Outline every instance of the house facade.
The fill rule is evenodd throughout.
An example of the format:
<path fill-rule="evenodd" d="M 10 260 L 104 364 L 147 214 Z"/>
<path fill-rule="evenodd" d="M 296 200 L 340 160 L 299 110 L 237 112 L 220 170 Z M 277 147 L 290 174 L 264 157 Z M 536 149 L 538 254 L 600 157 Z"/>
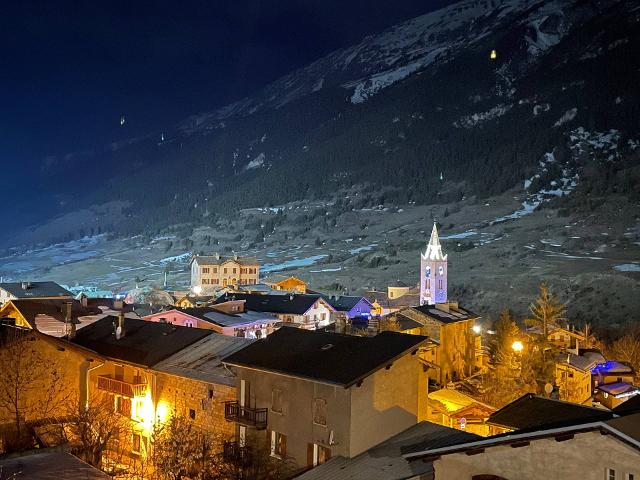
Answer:
<path fill-rule="evenodd" d="M 194 256 L 191 261 L 190 265 L 191 273 L 191 289 L 198 288 L 205 292 L 233 285 L 253 285 L 259 283 L 259 275 L 260 265 L 256 258 L 248 257 L 240 257 L 236 255 L 229 257 L 223 257 L 218 254 L 210 256 Z"/>
<path fill-rule="evenodd" d="M 426 338 L 389 332 L 371 338 L 283 328 L 271 335 L 268 340 L 260 340 L 225 359 L 226 364 L 237 369 L 237 400 L 227 405 L 227 419 L 237 424 L 236 443 L 250 449 L 253 444 L 266 441 L 273 456 L 293 459 L 299 468 L 313 467 L 335 456 L 353 457 L 407 428 L 426 417 L 426 376 L 416 354 Z"/>

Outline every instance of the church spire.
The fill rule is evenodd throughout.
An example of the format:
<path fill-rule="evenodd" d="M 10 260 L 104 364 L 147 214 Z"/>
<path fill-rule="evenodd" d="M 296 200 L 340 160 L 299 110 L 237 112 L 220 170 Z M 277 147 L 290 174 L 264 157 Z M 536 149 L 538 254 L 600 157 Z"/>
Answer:
<path fill-rule="evenodd" d="M 425 252 L 423 255 L 423 258 L 434 261 L 444 261 L 447 259 L 447 255 L 443 255 L 439 237 L 437 229 L 436 222 L 434 222 L 430 239 Z"/>

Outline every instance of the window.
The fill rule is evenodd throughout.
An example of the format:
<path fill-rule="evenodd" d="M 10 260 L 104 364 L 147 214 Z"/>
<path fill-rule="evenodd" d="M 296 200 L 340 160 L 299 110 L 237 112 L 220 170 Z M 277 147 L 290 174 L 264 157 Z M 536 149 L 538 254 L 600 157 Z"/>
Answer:
<path fill-rule="evenodd" d="M 208 267 L 204 267 L 206 268 L 202 268 L 202 273 L 204 274 L 208 274 L 210 270 Z"/>
<path fill-rule="evenodd" d="M 226 274 L 227 274 L 227 270 L 226 266 L 223 270 L 223 273 Z"/>
<path fill-rule="evenodd" d="M 208 392 L 208 397 L 209 399 L 213 399 L 214 395 L 214 391 L 213 389 L 209 389 Z"/>
<path fill-rule="evenodd" d="M 236 268 L 233 268 L 232 271 L 233 274 L 236 274 Z"/>
<path fill-rule="evenodd" d="M 308 443 L 307 459 L 309 467 L 314 467 L 324 463 L 331 458 L 331 450 L 327 448 L 317 444 Z"/>
<path fill-rule="evenodd" d="M 315 424 L 322 425 L 326 425 L 327 408 L 327 404 L 326 400 L 317 398 L 318 399 L 314 399 L 313 414 L 314 418 L 313 420 Z"/>
<path fill-rule="evenodd" d="M 115 398 L 115 411 L 127 417 L 131 417 L 131 399 L 126 398 L 117 396 Z"/>
<path fill-rule="evenodd" d="M 613 469 L 608 468 L 607 470 L 605 479 L 608 480 L 616 480 L 616 471 Z"/>
<path fill-rule="evenodd" d="M 209 284 L 209 279 L 202 279 L 202 283 L 205 284 Z"/>
<path fill-rule="evenodd" d="M 138 434 L 133 434 L 132 443 L 132 452 L 136 453 L 140 453 L 141 451 L 141 436 Z"/>
<path fill-rule="evenodd" d="M 189 417 L 191 420 L 195 420 L 196 416 L 196 413 L 194 409 L 190 409 L 189 412 Z"/>
<path fill-rule="evenodd" d="M 282 405 L 282 390 L 278 388 L 274 388 L 272 391 L 272 403 L 271 410 L 274 412 L 278 413 L 282 413 L 283 412 Z"/>
<path fill-rule="evenodd" d="M 635 480 L 635 474 L 631 473 L 627 473 L 626 478 L 626 480 Z"/>
<path fill-rule="evenodd" d="M 283 434 L 275 431 L 271 431 L 271 443 L 270 448 L 271 452 L 271 456 L 282 458 L 286 455 L 286 436 Z"/>
<path fill-rule="evenodd" d="M 218 271 L 217 267 L 214 267 L 213 269 L 213 273 L 217 273 Z"/>

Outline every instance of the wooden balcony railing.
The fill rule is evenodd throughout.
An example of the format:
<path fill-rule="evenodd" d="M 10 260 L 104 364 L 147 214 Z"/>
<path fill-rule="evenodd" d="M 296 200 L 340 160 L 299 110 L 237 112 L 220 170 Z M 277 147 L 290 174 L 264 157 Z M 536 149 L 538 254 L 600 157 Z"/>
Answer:
<path fill-rule="evenodd" d="M 98 376 L 98 389 L 130 398 L 146 397 L 147 383 L 130 383 L 115 379 L 108 375 Z"/>
<path fill-rule="evenodd" d="M 225 461 L 229 463 L 234 465 L 245 466 L 251 464 L 251 453 L 250 448 L 246 446 L 242 446 L 236 441 L 231 442 L 226 440 L 223 445 L 223 457 Z"/>
<path fill-rule="evenodd" d="M 253 408 L 241 406 L 238 401 L 229 401 L 225 403 L 225 418 L 227 421 L 231 421 L 239 423 L 243 425 L 260 429 L 265 429 L 267 425 L 267 408 Z"/>

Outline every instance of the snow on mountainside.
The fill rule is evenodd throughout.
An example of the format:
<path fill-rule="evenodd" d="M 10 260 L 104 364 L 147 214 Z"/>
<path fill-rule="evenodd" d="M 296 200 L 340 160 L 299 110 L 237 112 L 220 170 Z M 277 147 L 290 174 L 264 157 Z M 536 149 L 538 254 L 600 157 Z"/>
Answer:
<path fill-rule="evenodd" d="M 393 27 L 378 35 L 368 36 L 356 45 L 336 51 L 299 70 L 293 72 L 273 82 L 256 95 L 231 104 L 212 112 L 192 116 L 183 123 L 182 129 L 187 132 L 214 128 L 220 120 L 237 115 L 246 116 L 265 109 L 278 108 L 323 89 L 338 87 L 346 89 L 348 100 L 355 104 L 362 103 L 380 91 L 431 65 L 445 62 L 466 48 L 477 46 L 490 34 L 509 24 L 519 24 L 522 28 L 521 43 L 533 61 L 559 42 L 584 15 L 576 14 L 578 0 L 465 0 L 440 10 L 415 18 Z"/>

